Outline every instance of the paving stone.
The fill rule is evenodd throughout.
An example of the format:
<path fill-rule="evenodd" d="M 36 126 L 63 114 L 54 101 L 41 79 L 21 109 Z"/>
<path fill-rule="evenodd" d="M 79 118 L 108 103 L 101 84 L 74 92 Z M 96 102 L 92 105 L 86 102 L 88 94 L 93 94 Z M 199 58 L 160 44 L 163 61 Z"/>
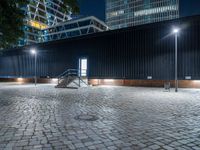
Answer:
<path fill-rule="evenodd" d="M 162 147 L 166 150 L 173 150 L 175 149 L 169 146 L 164 146 Z"/>
<path fill-rule="evenodd" d="M 148 147 L 151 149 L 156 150 L 162 148 L 160 146 L 156 145 L 152 145 Z"/>
<path fill-rule="evenodd" d="M 88 87 L 76 89 L 56 89 L 52 84 L 38 84 L 37 87 L 28 84 L 24 85 L 20 85 L 7 83 L 0 83 L 0 149 L 53 149 L 115 149 L 133 149 L 137 150 L 144 149 L 165 149 L 170 150 L 175 149 L 182 150 L 199 149 L 200 145 L 200 131 L 199 127 L 200 121 L 200 95 L 200 90 L 194 89 L 180 89 L 178 93 L 172 92 L 163 92 L 163 88 L 117 87 L 109 87 L 105 86 L 99 87 Z M 75 117 L 79 115 L 85 115 L 87 114 L 97 116 L 98 120 L 92 121 L 76 120 Z"/>

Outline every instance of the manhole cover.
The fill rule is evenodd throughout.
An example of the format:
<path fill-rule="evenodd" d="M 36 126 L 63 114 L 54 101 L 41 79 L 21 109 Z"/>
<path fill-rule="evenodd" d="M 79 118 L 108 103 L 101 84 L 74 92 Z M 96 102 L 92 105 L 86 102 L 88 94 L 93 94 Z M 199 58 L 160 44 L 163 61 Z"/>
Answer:
<path fill-rule="evenodd" d="M 99 119 L 98 117 L 94 115 L 82 114 L 77 116 L 74 118 L 77 120 L 92 121 L 95 121 Z"/>

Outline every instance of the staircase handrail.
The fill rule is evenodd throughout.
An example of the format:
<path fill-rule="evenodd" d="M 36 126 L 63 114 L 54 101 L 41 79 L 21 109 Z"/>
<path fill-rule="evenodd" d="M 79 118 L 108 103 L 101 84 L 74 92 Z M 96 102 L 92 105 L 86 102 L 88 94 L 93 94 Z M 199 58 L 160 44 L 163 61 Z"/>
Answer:
<path fill-rule="evenodd" d="M 56 77 L 59 79 L 66 76 L 67 74 L 67 76 L 70 75 L 78 75 L 78 69 L 68 69 L 61 74 Z"/>
<path fill-rule="evenodd" d="M 88 86 L 88 84 L 80 77 L 79 76 L 79 80 L 83 83 Z"/>
<path fill-rule="evenodd" d="M 58 86 L 59 84 L 62 80 L 68 79 L 68 77 L 73 76 L 73 77 L 77 77 L 79 81 L 79 83 L 73 82 L 74 83 L 80 87 L 80 82 L 81 82 L 88 86 L 88 85 L 82 78 L 79 74 L 79 70 L 77 69 L 68 69 L 61 74 L 57 76 L 58 82 Z"/>

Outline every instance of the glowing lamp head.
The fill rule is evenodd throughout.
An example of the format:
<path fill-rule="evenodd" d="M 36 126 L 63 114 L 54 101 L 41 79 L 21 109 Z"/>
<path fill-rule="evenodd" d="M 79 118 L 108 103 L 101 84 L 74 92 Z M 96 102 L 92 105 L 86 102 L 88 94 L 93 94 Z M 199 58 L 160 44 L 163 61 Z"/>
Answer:
<path fill-rule="evenodd" d="M 177 29 L 176 27 L 174 30 L 173 28 L 173 33 L 178 33 L 179 31 L 178 27 Z"/>
<path fill-rule="evenodd" d="M 31 54 L 35 55 L 37 53 L 35 49 L 31 49 Z"/>

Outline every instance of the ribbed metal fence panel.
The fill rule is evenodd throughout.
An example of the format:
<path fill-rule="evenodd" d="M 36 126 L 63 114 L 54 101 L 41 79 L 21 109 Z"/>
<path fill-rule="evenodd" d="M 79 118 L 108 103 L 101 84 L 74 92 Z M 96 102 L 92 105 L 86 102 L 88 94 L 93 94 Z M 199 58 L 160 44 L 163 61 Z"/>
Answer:
<path fill-rule="evenodd" d="M 174 56 L 175 46 L 174 37 L 171 33 L 173 27 L 178 26 L 182 29 L 178 37 L 178 75 L 179 79 L 185 79 L 185 76 L 190 76 L 194 79 L 200 79 L 200 58 L 199 60 L 200 52 L 200 16 L 195 16 L 169 21 L 168 21 L 124 29 L 111 31 L 80 37 L 58 41 L 48 43 L 29 46 L 16 49 L 11 49 L 6 51 L 0 55 L 0 76 L 3 77 L 13 76 L 22 77 L 30 77 L 34 75 L 34 57 L 30 55 L 29 50 L 33 47 L 37 49 L 38 51 L 37 75 L 41 77 L 49 76 L 51 77 L 55 77 L 67 69 L 72 68 L 78 68 L 78 59 L 84 57 L 88 58 L 88 72 L 89 78 L 132 79 L 147 79 L 148 75 L 157 80 L 166 79 L 164 80 L 174 79 Z"/>

